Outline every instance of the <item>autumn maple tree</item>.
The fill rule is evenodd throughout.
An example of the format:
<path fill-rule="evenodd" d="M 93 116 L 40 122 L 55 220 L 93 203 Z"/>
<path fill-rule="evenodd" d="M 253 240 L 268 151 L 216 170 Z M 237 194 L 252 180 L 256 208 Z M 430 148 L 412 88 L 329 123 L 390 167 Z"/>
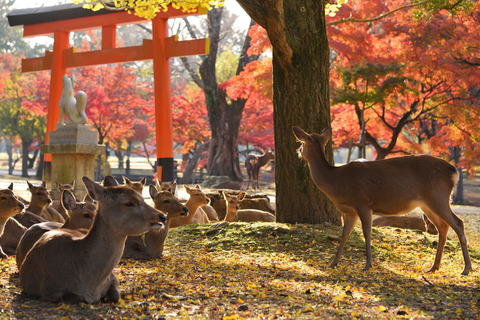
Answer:
<path fill-rule="evenodd" d="M 327 35 L 327 26 L 355 22 L 370 22 L 379 20 L 401 8 L 417 7 L 427 13 L 442 9 L 458 12 L 471 5 L 471 1 L 435 0 L 427 0 L 418 2 L 398 1 L 384 2 L 372 1 L 354 1 L 357 6 L 350 17 L 327 21 L 326 14 L 333 14 L 345 1 L 333 2 L 321 0 L 309 0 L 299 3 L 293 0 L 237 0 L 253 20 L 265 28 L 272 44 L 273 80 L 273 95 L 276 159 L 276 191 L 277 221 L 286 222 L 304 222 L 313 223 L 329 221 L 338 224 L 340 219 L 333 205 L 311 182 L 308 170 L 298 159 L 294 151 L 299 146 L 291 131 L 292 126 L 299 126 L 310 132 L 319 132 L 331 125 L 330 116 L 330 53 Z M 134 4 L 120 1 L 114 3 L 126 10 L 130 4 L 135 9 L 140 9 L 135 13 L 151 17 L 160 6 L 154 0 Z M 189 6 L 207 6 L 207 1 L 189 2 Z M 330 143 L 327 147 L 327 159 L 333 161 L 332 147 Z M 360 38 L 376 30 L 366 30 L 356 36 Z M 361 8 L 373 9 L 366 12 Z M 379 13 L 371 16 L 372 11 Z M 342 11 L 343 5 L 337 12 Z"/>

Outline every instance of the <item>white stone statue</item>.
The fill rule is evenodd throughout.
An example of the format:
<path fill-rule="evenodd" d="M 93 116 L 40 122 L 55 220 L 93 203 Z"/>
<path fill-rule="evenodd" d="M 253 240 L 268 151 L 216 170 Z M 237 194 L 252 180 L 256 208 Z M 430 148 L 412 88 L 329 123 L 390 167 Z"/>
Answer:
<path fill-rule="evenodd" d="M 66 123 L 86 124 L 88 120 L 85 112 L 87 100 L 87 96 L 85 92 L 79 90 L 74 98 L 73 93 L 73 89 L 75 84 L 76 78 L 72 75 L 70 79 L 67 75 L 64 75 L 63 80 L 63 90 L 59 104 L 60 112 L 60 119 L 57 125 L 63 125 Z M 65 122 L 65 116 L 69 117 Z"/>

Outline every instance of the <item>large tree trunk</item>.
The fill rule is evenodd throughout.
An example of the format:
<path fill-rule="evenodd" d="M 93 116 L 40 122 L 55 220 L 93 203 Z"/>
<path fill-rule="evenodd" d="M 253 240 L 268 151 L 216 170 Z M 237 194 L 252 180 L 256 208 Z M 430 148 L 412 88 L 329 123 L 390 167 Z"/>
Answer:
<path fill-rule="evenodd" d="M 308 0 L 300 2 L 289 0 L 237 0 L 252 18 L 266 29 L 273 47 L 274 118 L 275 138 L 275 168 L 277 221 L 291 223 L 316 223 L 329 222 L 340 225 L 340 215 L 331 202 L 320 192 L 311 179 L 308 167 L 299 160 L 295 151 L 299 146 L 292 132 L 292 126 L 300 126 L 308 132 L 320 132 L 330 125 L 329 78 L 329 49 L 325 21 L 324 0 Z M 328 143 L 327 150 L 329 161 L 333 163 L 332 143 Z"/>
<path fill-rule="evenodd" d="M 228 176 L 233 180 L 241 181 L 243 178 L 236 153 L 237 149 L 237 142 L 242 114 L 246 101 L 241 99 L 234 101 L 228 102 L 227 97 L 224 91 L 218 87 L 216 76 L 216 62 L 220 39 L 221 24 L 223 8 L 217 8 L 209 11 L 207 16 L 208 22 L 208 30 L 210 41 L 210 54 L 204 57 L 199 69 L 200 78 L 192 72 L 192 68 L 187 65 L 185 60 L 183 60 L 195 83 L 204 91 L 211 130 L 211 137 L 208 155 L 207 174 L 213 176 Z M 258 56 L 247 56 L 247 50 L 250 46 L 250 37 L 247 35 L 245 39 L 238 65 L 236 74 L 238 75 L 244 69 L 245 65 L 254 60 L 258 59 Z M 251 26 L 255 23 L 252 21 Z"/>

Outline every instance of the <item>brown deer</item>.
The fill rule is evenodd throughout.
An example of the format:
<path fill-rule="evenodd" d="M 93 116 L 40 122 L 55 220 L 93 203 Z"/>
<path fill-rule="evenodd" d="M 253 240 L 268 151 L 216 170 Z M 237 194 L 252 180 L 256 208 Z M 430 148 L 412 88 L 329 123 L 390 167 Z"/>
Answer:
<path fill-rule="evenodd" d="M 52 202 L 52 206 L 57 212 L 61 214 L 65 221 L 69 217 L 66 210 L 63 205 L 62 206 L 61 200 L 53 200 Z M 74 179 L 70 184 L 63 184 L 57 181 L 55 181 L 56 188 L 59 190 L 59 193 L 61 197 L 63 191 L 65 190 L 69 190 L 70 192 L 74 193 L 75 181 Z"/>
<path fill-rule="evenodd" d="M 171 191 L 172 191 L 176 188 L 176 184 L 172 184 L 169 190 L 159 191 L 152 185 L 149 186 L 149 192 L 154 204 L 155 208 L 167 214 L 167 220 L 162 229 L 152 231 L 148 232 L 141 236 L 129 236 L 126 241 L 123 258 L 143 259 L 141 260 L 157 258 L 162 256 L 164 248 L 164 243 L 169 231 L 171 219 L 182 216 L 188 216 L 188 208 L 178 201 Z"/>
<path fill-rule="evenodd" d="M 65 222 L 65 220 L 60 213 L 59 213 L 51 206 L 52 200 L 49 195 L 48 191 L 46 187 L 46 183 L 44 182 L 38 187 L 33 185 L 27 181 L 28 187 L 31 193 L 31 198 L 30 203 L 26 209 L 26 211 L 33 213 L 44 218 L 49 221 L 53 221 L 63 223 Z"/>
<path fill-rule="evenodd" d="M 248 175 L 248 180 L 246 188 L 247 191 L 251 181 L 254 190 L 256 189 L 260 190 L 258 181 L 260 168 L 266 165 L 269 161 L 274 159 L 274 154 L 270 150 L 266 150 L 262 155 L 258 155 L 250 154 L 246 157 L 245 163 L 245 167 Z"/>
<path fill-rule="evenodd" d="M 235 222 L 239 221 L 250 222 L 258 221 L 271 222 L 275 222 L 275 216 L 269 212 L 255 209 L 240 209 L 240 202 L 245 198 L 246 194 L 245 192 L 242 192 L 237 195 L 232 195 L 224 191 L 221 191 L 226 201 L 226 214 L 224 220 L 230 222 Z"/>
<path fill-rule="evenodd" d="M 127 178 L 128 177 L 123 176 L 124 181 L 126 186 L 136 191 L 141 194 L 143 193 L 143 189 L 146 183 L 146 178 L 144 177 L 139 181 L 132 181 Z"/>
<path fill-rule="evenodd" d="M 5 189 L 1 189 L 0 192 L 0 236 L 3 234 L 5 226 L 7 222 L 10 218 L 14 216 L 18 213 L 24 210 L 25 206 L 16 196 L 13 191 L 9 188 Z M 7 258 L 8 256 L 3 252 L 2 247 L 0 247 L 0 258 Z"/>
<path fill-rule="evenodd" d="M 300 157 L 308 163 L 312 179 L 317 186 L 335 205 L 345 216 L 342 237 L 335 257 L 330 267 L 336 266 L 340 259 L 343 250 L 350 234 L 359 218 L 361 222 L 366 246 L 366 264 L 364 270 L 368 270 L 372 265 L 371 241 L 372 221 L 372 215 L 400 215 L 408 213 L 419 206 L 437 228 L 439 234 L 439 238 L 435 260 L 429 272 L 435 271 L 439 269 L 443 251 L 446 242 L 449 226 L 453 228 L 459 239 L 461 246 L 465 264 L 462 274 L 467 275 L 472 267 L 467 247 L 467 242 L 463 221 L 454 214 L 450 206 L 450 196 L 458 178 L 458 173 L 455 167 L 441 159 L 426 155 L 400 157 L 376 161 L 360 162 L 352 162 L 344 166 L 336 167 L 329 164 L 325 155 L 325 146 L 331 138 L 332 134 L 331 128 L 327 128 L 320 134 L 313 133 L 309 134 L 298 127 L 293 127 L 293 133 L 301 145 L 297 151 Z"/>
<path fill-rule="evenodd" d="M 61 197 L 61 203 L 68 213 L 68 217 L 64 224 L 57 222 L 50 221 L 33 225 L 25 232 L 17 244 L 16 251 L 16 263 L 19 270 L 26 254 L 33 246 L 38 239 L 45 233 L 54 229 L 63 228 L 82 231 L 82 233 L 86 233 L 91 226 L 97 209 L 93 201 L 87 194 L 82 202 L 77 201 L 73 193 L 68 190 L 63 190 Z"/>
<path fill-rule="evenodd" d="M 218 215 L 216 211 L 210 204 L 207 204 L 202 206 L 196 211 L 201 210 L 203 210 L 203 212 L 198 214 L 201 215 L 206 214 L 208 218 L 208 221 L 218 221 L 219 219 Z M 157 180 L 156 184 L 157 190 L 168 190 L 173 186 L 175 186 L 175 188 L 172 193 L 176 195 L 176 179 L 171 182 L 160 182 Z"/>
<path fill-rule="evenodd" d="M 419 230 L 423 232 L 427 232 L 434 235 L 439 234 L 434 224 L 430 222 L 427 216 L 423 214 L 423 218 L 421 217 L 410 215 L 406 215 L 404 216 L 379 216 L 374 218 L 372 222 L 372 226 L 387 226 L 401 228 L 406 229 Z"/>
<path fill-rule="evenodd" d="M 136 191 L 124 186 L 104 187 L 94 182 L 87 177 L 83 177 L 83 181 L 90 197 L 99 203 L 93 224 L 86 235 L 78 231 L 62 228 L 46 232 L 27 253 L 19 269 L 20 283 L 25 293 L 52 301 L 96 303 L 103 298 L 115 302 L 119 300 L 120 296 L 118 280 L 112 272 L 121 258 L 127 236 L 142 234 L 146 232 L 161 229 L 166 220 L 166 216 L 161 212 L 147 205 L 142 197 Z"/>
<path fill-rule="evenodd" d="M 188 186 L 184 185 L 185 190 L 190 196 L 185 205 L 188 209 L 189 215 L 186 217 L 178 217 L 171 219 L 170 227 L 178 227 L 184 225 L 195 223 L 208 223 L 208 217 L 203 210 L 197 210 L 202 206 L 209 203 L 209 199 L 201 189 L 200 185 L 196 185 L 195 188 L 189 188 Z"/>

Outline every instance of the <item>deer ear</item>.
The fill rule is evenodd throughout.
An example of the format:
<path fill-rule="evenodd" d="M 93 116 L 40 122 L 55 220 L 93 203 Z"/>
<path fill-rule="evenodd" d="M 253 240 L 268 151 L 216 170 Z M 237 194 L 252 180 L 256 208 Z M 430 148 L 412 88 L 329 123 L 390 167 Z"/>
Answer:
<path fill-rule="evenodd" d="M 146 179 L 144 176 L 140 181 L 141 184 L 144 185 L 146 184 Z"/>
<path fill-rule="evenodd" d="M 56 179 L 55 184 L 56 188 L 60 190 L 60 184 Z"/>
<path fill-rule="evenodd" d="M 73 180 L 71 184 L 72 188 L 74 189 L 75 184 L 75 180 Z"/>
<path fill-rule="evenodd" d="M 124 183 L 127 185 L 131 184 L 131 181 L 127 178 L 128 177 L 122 176 L 124 180 Z"/>
<path fill-rule="evenodd" d="M 86 195 L 84 197 L 83 202 L 94 204 L 95 201 L 90 197 L 88 193 L 86 193 Z"/>
<path fill-rule="evenodd" d="M 67 211 L 69 210 L 71 211 L 75 209 L 76 205 L 76 200 L 73 194 L 68 190 L 64 190 L 62 193 L 61 200 L 63 206 Z"/>
<path fill-rule="evenodd" d="M 31 191 L 34 186 L 28 181 L 26 181 L 29 189 L 30 189 Z"/>
<path fill-rule="evenodd" d="M 322 136 L 323 135 L 329 139 L 329 141 L 332 137 L 332 128 L 330 127 L 325 128 L 322 132 Z"/>
<path fill-rule="evenodd" d="M 91 180 L 87 177 L 85 175 L 82 179 L 89 195 L 93 200 L 100 201 L 100 199 L 102 199 L 105 188 Z"/>
<path fill-rule="evenodd" d="M 109 175 L 106 175 L 103 181 L 103 185 L 106 187 L 118 186 L 118 182 L 113 176 Z"/>
<path fill-rule="evenodd" d="M 14 187 L 13 189 L 13 182 L 9 184 L 11 185 L 8 186 L 8 189 L 13 191 Z"/>
<path fill-rule="evenodd" d="M 158 192 L 155 186 L 154 185 L 150 185 L 149 188 L 149 193 L 152 199 L 155 199 L 158 194 Z"/>
<path fill-rule="evenodd" d="M 304 142 L 308 141 L 311 139 L 309 135 L 302 129 L 300 127 L 296 127 L 296 126 L 292 128 L 294 134 L 297 139 L 298 140 Z"/>
<path fill-rule="evenodd" d="M 46 182 L 44 181 L 43 180 L 41 186 L 46 188 Z"/>
<path fill-rule="evenodd" d="M 171 192 L 174 196 L 175 195 L 177 184 L 175 181 L 177 180 L 174 180 L 174 181 L 167 191 Z"/>

